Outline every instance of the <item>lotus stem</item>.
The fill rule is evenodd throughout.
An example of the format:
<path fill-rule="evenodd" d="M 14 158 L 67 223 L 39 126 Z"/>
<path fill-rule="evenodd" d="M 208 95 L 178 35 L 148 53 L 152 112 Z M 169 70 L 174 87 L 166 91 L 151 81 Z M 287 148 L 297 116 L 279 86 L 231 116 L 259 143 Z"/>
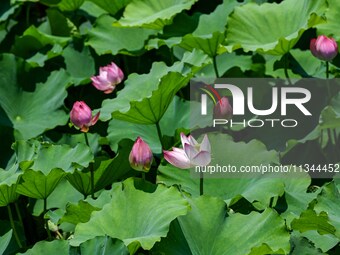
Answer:
<path fill-rule="evenodd" d="M 12 228 L 15 239 L 20 249 L 24 247 L 22 245 L 20 239 L 16 230 L 14 221 L 11 209 L 9 204 L 8 203 L 7 208 L 9 217 L 11 226 Z"/>
<path fill-rule="evenodd" d="M 217 60 L 215 55 L 212 59 L 213 61 L 214 73 L 215 71 L 216 78 L 219 78 L 220 77 L 219 74 L 217 66 Z"/>
<path fill-rule="evenodd" d="M 94 172 L 93 165 L 91 162 L 89 166 L 90 170 L 90 180 L 91 194 L 91 198 L 94 199 L 95 199 L 94 192 Z M 87 133 L 85 132 L 84 131 L 85 141 L 87 146 L 90 147 Z"/>

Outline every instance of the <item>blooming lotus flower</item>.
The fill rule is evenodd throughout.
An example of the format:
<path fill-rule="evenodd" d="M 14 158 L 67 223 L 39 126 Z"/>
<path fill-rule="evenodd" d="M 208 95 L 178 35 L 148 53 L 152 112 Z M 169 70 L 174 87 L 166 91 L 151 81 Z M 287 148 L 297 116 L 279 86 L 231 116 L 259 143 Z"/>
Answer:
<path fill-rule="evenodd" d="M 232 108 L 227 97 L 222 97 L 216 104 L 214 107 L 213 114 L 214 118 L 219 119 L 231 119 L 232 115 Z"/>
<path fill-rule="evenodd" d="M 72 109 L 70 113 L 70 118 L 71 122 L 83 132 L 88 132 L 90 126 L 93 126 L 97 121 L 99 117 L 100 113 L 99 111 L 93 118 L 92 115 L 92 111 L 88 105 L 83 101 L 78 101 L 76 102 L 75 102 Z"/>
<path fill-rule="evenodd" d="M 206 134 L 203 139 L 201 145 L 191 136 L 186 137 L 182 132 L 181 134 L 181 140 L 183 149 L 178 148 L 174 147 L 172 151 L 163 151 L 165 159 L 171 164 L 177 167 L 182 169 L 186 169 L 195 166 L 205 166 L 209 164 L 211 160 L 211 145 Z"/>
<path fill-rule="evenodd" d="M 313 55 L 319 59 L 325 61 L 329 61 L 333 60 L 338 53 L 338 46 L 336 42 L 333 38 L 329 38 L 326 36 L 322 35 L 315 39 L 315 38 L 311 40 L 310 45 L 310 49 Z"/>
<path fill-rule="evenodd" d="M 130 153 L 129 157 L 129 161 L 132 168 L 138 171 L 141 171 L 148 172 L 151 166 L 153 159 L 153 155 L 151 150 L 148 144 L 144 142 L 142 138 L 138 137 L 135 142 Z"/>
<path fill-rule="evenodd" d="M 93 76 L 91 77 L 92 83 L 98 90 L 103 91 L 107 94 L 112 93 L 116 86 L 118 84 L 123 80 L 124 76 L 123 72 L 122 71 L 116 64 L 112 62 L 112 63 L 106 66 L 102 67 L 100 67 L 99 75 L 97 76 Z"/>

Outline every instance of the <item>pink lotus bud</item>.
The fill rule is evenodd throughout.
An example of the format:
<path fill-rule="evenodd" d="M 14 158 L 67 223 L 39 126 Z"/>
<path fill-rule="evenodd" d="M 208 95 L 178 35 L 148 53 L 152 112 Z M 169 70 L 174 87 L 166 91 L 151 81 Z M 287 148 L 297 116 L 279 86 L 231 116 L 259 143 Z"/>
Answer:
<path fill-rule="evenodd" d="M 93 76 L 91 77 L 92 83 L 98 90 L 103 91 L 107 94 L 112 93 L 116 86 L 118 84 L 123 80 L 124 76 L 123 72 L 122 71 L 116 64 L 112 62 L 111 64 L 104 67 L 100 67 L 99 75 L 97 76 Z"/>
<path fill-rule="evenodd" d="M 129 157 L 129 161 L 132 168 L 138 171 L 141 171 L 148 172 L 151 166 L 153 159 L 153 155 L 151 150 L 148 144 L 143 141 L 142 138 L 138 137 L 135 142 L 130 153 Z"/>
<path fill-rule="evenodd" d="M 178 148 L 174 147 L 172 151 L 163 151 L 165 159 L 171 164 L 177 167 L 182 169 L 186 169 L 195 166 L 205 166 L 209 164 L 211 160 L 211 148 L 209 140 L 206 134 L 203 139 L 201 145 L 191 136 L 186 137 L 182 132 L 181 135 L 181 140 L 183 149 Z"/>
<path fill-rule="evenodd" d="M 71 122 L 83 132 L 88 132 L 90 126 L 93 126 L 97 121 L 99 117 L 100 113 L 99 111 L 93 118 L 92 115 L 92 111 L 88 105 L 83 101 L 76 101 L 74 104 L 72 109 L 70 113 L 70 118 Z"/>
<path fill-rule="evenodd" d="M 213 114 L 214 118 L 217 119 L 231 119 L 232 115 L 232 108 L 227 97 L 222 97 L 216 104 L 214 107 Z"/>
<path fill-rule="evenodd" d="M 313 55 L 319 59 L 322 60 L 326 61 L 330 61 L 334 59 L 338 53 L 338 46 L 336 42 L 333 38 L 329 38 L 326 36 L 322 35 L 315 39 L 315 38 L 311 40 L 310 45 L 310 49 Z"/>

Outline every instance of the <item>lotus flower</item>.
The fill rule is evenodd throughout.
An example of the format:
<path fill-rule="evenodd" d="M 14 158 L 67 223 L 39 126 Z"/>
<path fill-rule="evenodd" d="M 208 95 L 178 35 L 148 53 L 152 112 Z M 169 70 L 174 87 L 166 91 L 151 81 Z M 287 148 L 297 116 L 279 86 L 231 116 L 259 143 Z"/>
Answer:
<path fill-rule="evenodd" d="M 78 101 L 76 102 L 75 102 L 72 109 L 70 113 L 70 119 L 73 124 L 83 132 L 88 132 L 90 126 L 93 126 L 97 121 L 99 117 L 100 113 L 99 111 L 93 118 L 92 115 L 92 111 L 88 105 L 83 101 Z"/>
<path fill-rule="evenodd" d="M 231 119 L 232 115 L 232 108 L 227 97 L 223 97 L 215 104 L 213 112 L 214 118 L 219 119 Z"/>
<path fill-rule="evenodd" d="M 112 62 L 112 63 L 106 66 L 102 67 L 100 67 L 99 75 L 97 76 L 93 76 L 91 77 L 92 83 L 98 90 L 103 91 L 107 94 L 112 93 L 116 86 L 118 84 L 123 80 L 124 76 L 123 72 L 122 71 L 116 64 Z"/>
<path fill-rule="evenodd" d="M 315 38 L 311 40 L 310 45 L 310 49 L 313 55 L 319 59 L 325 61 L 329 61 L 333 60 L 338 53 L 338 46 L 336 42 L 333 38 L 329 38 L 326 36 L 322 35 L 315 39 Z"/>
<path fill-rule="evenodd" d="M 179 168 L 184 169 L 190 168 L 194 166 L 205 166 L 209 164 L 211 160 L 211 145 L 206 134 L 203 139 L 201 145 L 191 136 L 186 137 L 182 132 L 181 134 L 181 140 L 183 149 L 178 148 L 174 147 L 172 151 L 163 151 L 165 159 L 171 164 Z"/>
<path fill-rule="evenodd" d="M 142 138 L 138 137 L 135 142 L 130 153 L 129 157 L 129 161 L 132 168 L 138 171 L 141 171 L 148 172 L 151 166 L 153 159 L 153 155 L 151 150 L 148 144 L 144 142 Z"/>

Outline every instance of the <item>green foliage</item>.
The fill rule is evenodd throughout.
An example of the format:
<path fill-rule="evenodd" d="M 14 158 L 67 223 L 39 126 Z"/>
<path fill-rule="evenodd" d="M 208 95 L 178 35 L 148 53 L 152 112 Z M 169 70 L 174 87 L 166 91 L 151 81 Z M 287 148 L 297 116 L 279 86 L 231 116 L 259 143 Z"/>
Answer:
<path fill-rule="evenodd" d="M 340 75 L 340 56 L 327 63 L 313 56 L 310 50 L 310 40 L 320 35 L 332 36 L 339 43 L 339 1 L 333 0 L 248 0 L 244 1 L 210 0 L 3 0 L 0 8 L 0 254 L 89 254 L 244 255 L 288 254 L 295 255 L 340 255 L 340 177 L 338 165 L 340 161 L 340 84 L 337 79 Z M 279 88 L 300 87 L 300 78 L 306 78 L 318 84 L 302 84 L 313 96 L 305 105 L 312 114 L 299 122 L 297 129 L 280 126 L 252 128 L 249 124 L 241 126 L 242 121 L 259 121 L 263 119 L 297 119 L 301 113 L 295 106 L 288 104 L 286 116 L 280 113 L 282 93 L 279 89 L 277 111 L 269 116 L 257 115 L 250 111 L 245 99 L 245 116 L 235 115 L 236 97 L 226 90 L 219 95 L 208 86 L 218 83 L 234 84 L 235 78 L 243 78 L 238 85 L 248 100 L 249 87 L 254 87 L 253 104 L 255 109 L 267 110 L 272 104 L 272 82 L 256 79 L 270 77 L 280 81 Z M 164 150 L 184 147 L 179 137 L 182 132 L 200 141 L 206 133 L 211 144 L 211 166 L 234 167 L 254 166 L 289 167 L 294 171 L 275 173 L 196 173 L 197 168 L 180 169 L 165 161 Z M 219 96 L 227 96 L 234 110 L 232 120 L 240 124 L 212 127 L 211 115 L 202 115 L 200 91 L 191 90 L 191 80 L 209 94 L 208 109 L 210 114 Z M 153 154 L 151 169 L 146 174 L 133 170 L 129 161 L 131 150 L 137 137 L 141 137 L 150 147 Z M 84 101 L 92 111 L 76 115 L 91 127 L 86 135 L 70 123 L 70 112 L 75 101 Z M 103 86 L 115 86 L 109 95 L 93 87 L 91 77 L 99 75 Z M 104 67 L 114 62 L 125 76 L 118 78 Z M 100 111 L 98 123 L 89 119 Z M 136 153 L 143 158 L 143 150 Z"/>

